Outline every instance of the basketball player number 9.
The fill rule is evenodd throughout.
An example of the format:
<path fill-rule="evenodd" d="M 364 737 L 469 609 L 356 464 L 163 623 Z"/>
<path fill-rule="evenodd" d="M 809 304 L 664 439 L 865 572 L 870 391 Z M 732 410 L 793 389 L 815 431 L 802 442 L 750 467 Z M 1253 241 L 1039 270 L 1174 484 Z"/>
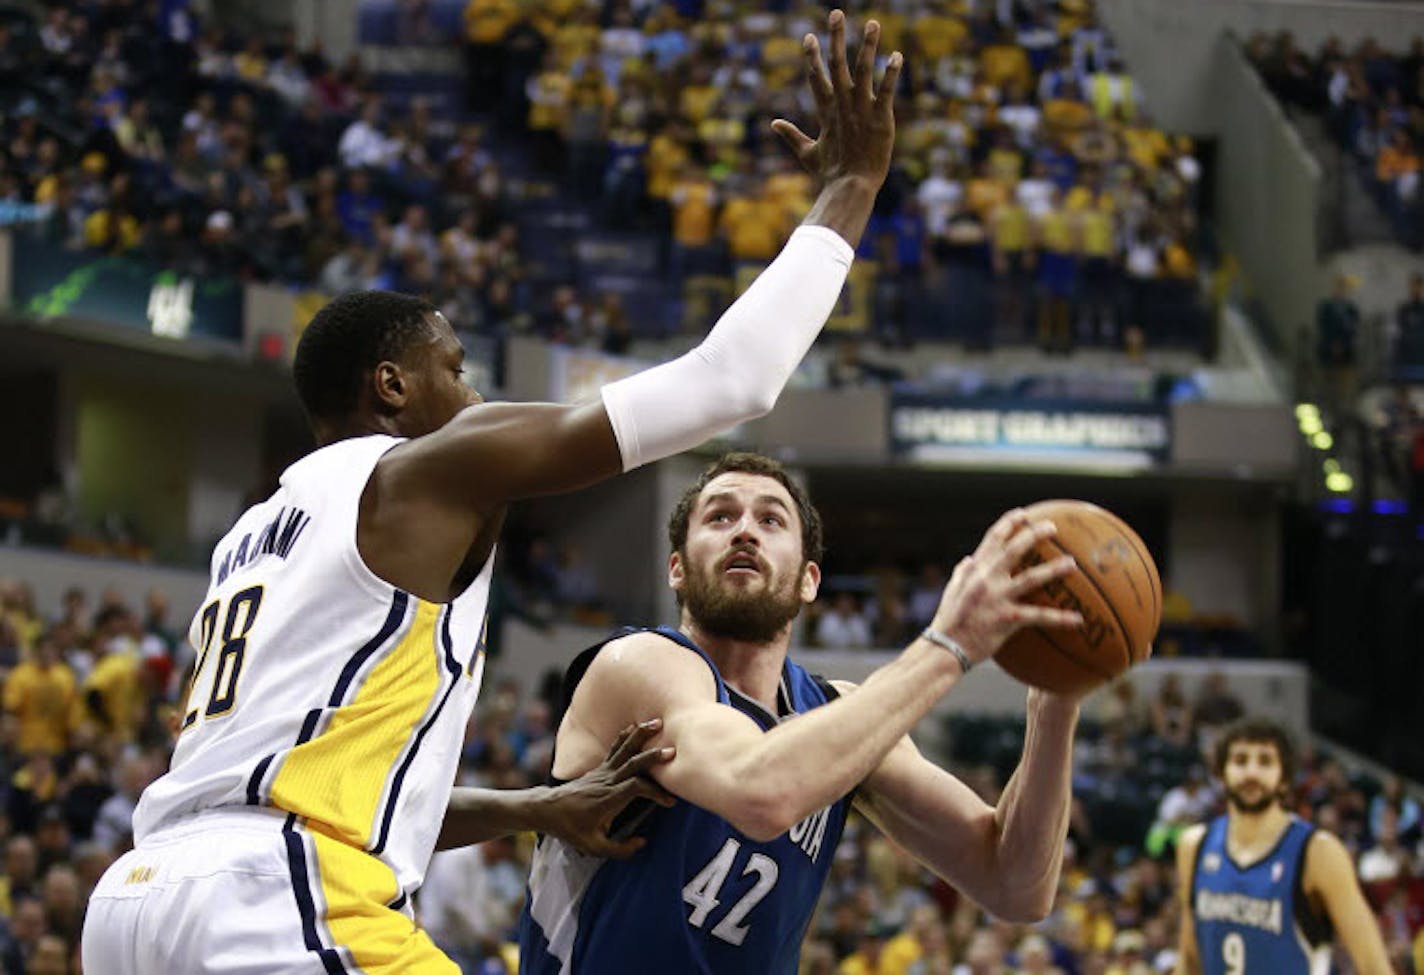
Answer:
<path fill-rule="evenodd" d="M 208 701 L 203 716 L 210 718 L 228 713 L 234 707 L 238 680 L 244 660 L 248 634 L 254 625 L 264 590 L 260 584 L 238 592 L 229 601 L 222 627 L 222 644 L 216 659 Z M 194 690 L 205 667 L 222 612 L 222 600 L 215 600 L 203 609 L 200 622 L 201 649 L 190 684 L 188 700 L 192 702 Z M 183 731 L 196 723 L 199 709 L 195 708 L 186 713 L 182 725 Z"/>
<path fill-rule="evenodd" d="M 1245 971 L 1245 945 L 1242 937 L 1239 933 L 1233 932 L 1226 935 L 1222 942 L 1223 960 L 1226 966 L 1227 975 L 1242 975 Z"/>

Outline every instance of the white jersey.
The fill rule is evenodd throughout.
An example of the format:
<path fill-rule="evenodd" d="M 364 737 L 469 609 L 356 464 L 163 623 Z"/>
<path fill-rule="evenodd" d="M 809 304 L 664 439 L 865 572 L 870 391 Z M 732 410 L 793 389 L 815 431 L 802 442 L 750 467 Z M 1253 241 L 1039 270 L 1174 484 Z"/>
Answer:
<path fill-rule="evenodd" d="M 213 553 L 209 591 L 189 630 L 197 662 L 170 771 L 146 790 L 134 815 L 135 842 L 201 811 L 222 807 L 267 806 L 292 814 L 289 822 L 371 854 L 387 864 L 405 894 L 419 886 L 432 853 L 482 677 L 485 620 L 493 557 L 461 596 L 446 605 L 427 602 L 379 579 L 361 560 L 356 543 L 359 499 L 379 458 L 401 440 L 370 435 L 326 446 L 288 467 L 274 496 L 246 511 Z"/>

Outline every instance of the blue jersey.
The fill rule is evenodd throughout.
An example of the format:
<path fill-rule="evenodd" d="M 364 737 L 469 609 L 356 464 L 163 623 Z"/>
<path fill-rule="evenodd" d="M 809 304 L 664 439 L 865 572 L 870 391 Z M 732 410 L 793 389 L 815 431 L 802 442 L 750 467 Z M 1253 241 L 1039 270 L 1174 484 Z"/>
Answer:
<path fill-rule="evenodd" d="M 1250 865 L 1235 863 L 1227 850 L 1227 816 L 1223 815 L 1210 822 L 1197 853 L 1192 884 L 1192 908 L 1198 952 L 1203 975 L 1314 975 L 1328 971 L 1329 924 L 1311 906 L 1302 886 L 1306 849 L 1315 828 L 1294 816 L 1270 853 Z"/>
<path fill-rule="evenodd" d="M 552 837 L 542 836 L 534 856 L 525 908 L 520 923 L 520 971 L 523 975 L 679 973 L 796 975 L 802 941 L 840 839 L 852 797 L 848 796 L 815 813 L 772 842 L 755 842 L 713 813 L 681 800 L 672 808 L 656 807 L 640 831 L 649 842 L 630 859 L 608 860 L 584 856 Z M 655 631 L 700 656 L 714 673 L 718 703 L 741 710 L 768 731 L 783 717 L 820 706 L 835 696 L 834 689 L 789 660 L 785 662 L 775 716 L 725 683 L 712 660 L 680 632 L 662 627 Z M 565 701 L 571 699 L 573 688 L 603 643 L 574 660 L 565 683 Z"/>

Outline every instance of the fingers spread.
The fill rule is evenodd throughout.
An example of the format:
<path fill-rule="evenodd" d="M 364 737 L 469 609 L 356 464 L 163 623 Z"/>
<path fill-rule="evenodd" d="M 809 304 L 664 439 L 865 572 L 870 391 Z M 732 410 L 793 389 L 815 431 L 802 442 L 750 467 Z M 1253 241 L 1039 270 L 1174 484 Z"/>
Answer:
<path fill-rule="evenodd" d="M 1056 559 L 1034 566 L 1014 576 L 1009 592 L 1015 597 L 1035 591 L 1054 579 L 1069 575 L 1077 566 L 1076 560 L 1069 554 Z"/>
<path fill-rule="evenodd" d="M 882 110 L 893 118 L 894 98 L 896 88 L 903 63 L 903 56 L 897 51 L 890 56 L 878 91 L 876 95 L 877 101 L 881 103 Z"/>
<path fill-rule="evenodd" d="M 808 82 L 818 107 L 823 110 L 832 103 L 834 96 L 832 83 L 820 51 L 819 43 L 815 35 L 808 33 L 803 41 L 803 50 L 806 60 Z"/>
<path fill-rule="evenodd" d="M 854 85 L 848 67 L 845 39 L 845 17 L 841 10 L 833 10 L 830 15 L 829 21 L 830 29 L 830 74 L 837 99 L 849 99 Z"/>
<path fill-rule="evenodd" d="M 625 764 L 635 755 L 661 730 L 662 724 L 660 719 L 655 718 L 624 729 L 615 741 L 606 763 L 609 767 L 616 768 Z"/>
<path fill-rule="evenodd" d="M 857 54 L 854 78 L 855 92 L 858 100 L 869 102 L 873 95 L 874 88 L 873 77 L 880 33 L 880 27 L 877 21 L 871 20 L 865 24 L 862 42 Z"/>
<path fill-rule="evenodd" d="M 671 761 L 675 754 L 675 749 L 671 745 L 659 748 L 650 749 L 635 756 L 617 768 L 613 781 L 620 782 L 633 778 L 645 772 L 654 766 Z"/>
<path fill-rule="evenodd" d="M 1020 605 L 1018 609 L 1018 623 L 1021 627 L 1042 626 L 1057 628 L 1070 628 L 1079 627 L 1084 624 L 1083 616 L 1076 612 L 1047 607 L 1029 606 Z"/>
<path fill-rule="evenodd" d="M 670 807 L 676 803 L 676 797 L 659 786 L 652 780 L 645 777 L 637 777 L 621 784 L 618 791 L 618 798 L 627 801 L 631 801 L 635 798 L 645 798 L 652 801 L 661 806 Z"/>
<path fill-rule="evenodd" d="M 986 557 L 997 553 L 1015 532 L 1028 521 L 1027 515 L 1022 508 L 1016 508 L 1002 515 L 986 533 L 974 555 L 978 558 Z"/>
<path fill-rule="evenodd" d="M 770 123 L 772 128 L 789 146 L 799 159 L 804 152 L 809 150 L 814 143 L 807 135 L 794 124 L 781 118 Z"/>
<path fill-rule="evenodd" d="M 1041 541 L 1053 537 L 1056 533 L 1056 527 L 1051 521 L 1041 520 L 1030 523 L 1012 536 L 1005 544 L 997 556 L 996 566 L 1005 569 L 1018 565 L 1029 552 Z"/>

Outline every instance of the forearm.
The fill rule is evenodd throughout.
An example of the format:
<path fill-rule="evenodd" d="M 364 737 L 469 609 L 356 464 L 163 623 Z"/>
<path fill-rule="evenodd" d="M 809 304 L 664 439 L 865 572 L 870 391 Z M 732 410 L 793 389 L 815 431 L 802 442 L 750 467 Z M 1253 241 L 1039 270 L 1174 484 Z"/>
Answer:
<path fill-rule="evenodd" d="M 850 792 L 868 777 L 890 751 L 963 676 L 953 656 L 921 639 L 912 644 L 898 659 L 875 672 L 855 692 L 776 727 L 731 765 L 727 785 L 753 810 L 755 820 L 774 836 Z"/>
<path fill-rule="evenodd" d="M 737 424 L 767 413 L 820 331 L 838 298 L 854 254 L 850 246 L 837 235 L 853 227 L 852 191 L 823 192 L 831 201 L 822 207 L 824 219 L 835 220 L 835 225 L 802 225 L 777 258 L 728 309 L 701 344 L 680 358 L 603 387 L 602 397 L 626 470 L 691 448 Z"/>
<path fill-rule="evenodd" d="M 996 872 L 1006 890 L 1028 914 L 1042 916 L 1050 910 L 1059 879 L 1071 805 L 1072 743 L 1078 716 L 1078 703 L 1031 691 L 1023 755 L 996 808 L 997 842 L 995 852 Z"/>
<path fill-rule="evenodd" d="M 824 226 L 835 231 L 853 248 L 858 245 L 868 223 L 879 188 L 867 178 L 848 177 L 826 184 L 811 209 L 803 220 L 801 225 Z"/>
<path fill-rule="evenodd" d="M 546 811 L 552 799 L 553 789 L 542 787 L 514 790 L 499 790 L 456 786 L 452 791 L 436 844 L 437 851 L 480 843 L 516 832 L 531 831 L 544 832 L 547 821 Z"/>

